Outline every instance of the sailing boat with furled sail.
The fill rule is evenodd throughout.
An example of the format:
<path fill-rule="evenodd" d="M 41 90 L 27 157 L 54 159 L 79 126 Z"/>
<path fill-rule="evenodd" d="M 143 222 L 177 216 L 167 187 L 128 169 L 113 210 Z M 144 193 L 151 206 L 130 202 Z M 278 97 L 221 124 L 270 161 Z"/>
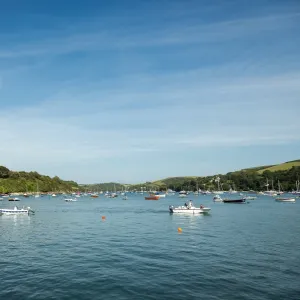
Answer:
<path fill-rule="evenodd" d="M 36 181 L 36 193 L 35 198 L 39 198 L 40 197 L 39 190 L 38 181 Z"/>

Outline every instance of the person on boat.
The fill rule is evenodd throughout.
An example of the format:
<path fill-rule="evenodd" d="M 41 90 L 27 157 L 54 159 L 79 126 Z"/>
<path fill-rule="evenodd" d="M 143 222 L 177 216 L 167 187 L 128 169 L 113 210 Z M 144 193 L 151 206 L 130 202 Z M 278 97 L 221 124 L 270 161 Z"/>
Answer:
<path fill-rule="evenodd" d="M 186 201 L 184 205 L 186 206 L 184 207 L 188 207 L 188 205 Z"/>
<path fill-rule="evenodd" d="M 205 208 L 204 207 L 201 203 L 200 208 L 201 209 Z"/>
<path fill-rule="evenodd" d="M 191 208 L 193 205 L 192 200 L 190 200 L 189 203 L 188 208 Z"/>

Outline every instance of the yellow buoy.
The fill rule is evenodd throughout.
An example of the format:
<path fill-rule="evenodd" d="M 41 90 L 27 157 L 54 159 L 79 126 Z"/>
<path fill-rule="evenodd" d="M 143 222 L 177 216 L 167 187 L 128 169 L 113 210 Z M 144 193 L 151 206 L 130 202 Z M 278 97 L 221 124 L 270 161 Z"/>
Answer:
<path fill-rule="evenodd" d="M 178 227 L 178 232 L 181 233 L 182 232 L 182 228 Z"/>

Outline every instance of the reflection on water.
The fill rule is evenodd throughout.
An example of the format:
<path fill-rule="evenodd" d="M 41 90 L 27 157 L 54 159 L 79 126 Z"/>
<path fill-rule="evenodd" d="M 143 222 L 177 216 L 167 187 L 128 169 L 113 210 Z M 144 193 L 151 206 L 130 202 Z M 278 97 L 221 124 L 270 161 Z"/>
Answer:
<path fill-rule="evenodd" d="M 204 219 L 210 216 L 209 214 L 195 214 L 185 213 L 187 214 L 182 213 L 180 214 L 170 214 L 170 217 L 172 221 L 176 224 L 178 224 L 183 227 L 192 229 L 197 227 L 199 223 L 201 223 L 203 220 Z"/>
<path fill-rule="evenodd" d="M 30 230 L 31 225 L 31 216 L 29 215 L 1 215 L 0 218 L 0 224 L 2 236 L 4 238 L 8 235 L 11 237 L 15 235 L 20 235 L 20 232 L 25 232 L 29 230 Z"/>

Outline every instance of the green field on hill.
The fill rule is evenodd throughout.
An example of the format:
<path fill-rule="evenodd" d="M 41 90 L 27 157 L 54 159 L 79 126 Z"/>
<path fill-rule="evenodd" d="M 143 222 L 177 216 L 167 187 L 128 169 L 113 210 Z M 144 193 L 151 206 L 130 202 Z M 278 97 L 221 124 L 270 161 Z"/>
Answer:
<path fill-rule="evenodd" d="M 261 174 L 266 171 L 274 172 L 279 171 L 283 171 L 291 169 L 293 167 L 299 167 L 300 165 L 300 160 L 294 160 L 296 161 L 292 161 L 276 165 L 275 165 L 265 168 L 258 170 L 258 173 Z"/>

